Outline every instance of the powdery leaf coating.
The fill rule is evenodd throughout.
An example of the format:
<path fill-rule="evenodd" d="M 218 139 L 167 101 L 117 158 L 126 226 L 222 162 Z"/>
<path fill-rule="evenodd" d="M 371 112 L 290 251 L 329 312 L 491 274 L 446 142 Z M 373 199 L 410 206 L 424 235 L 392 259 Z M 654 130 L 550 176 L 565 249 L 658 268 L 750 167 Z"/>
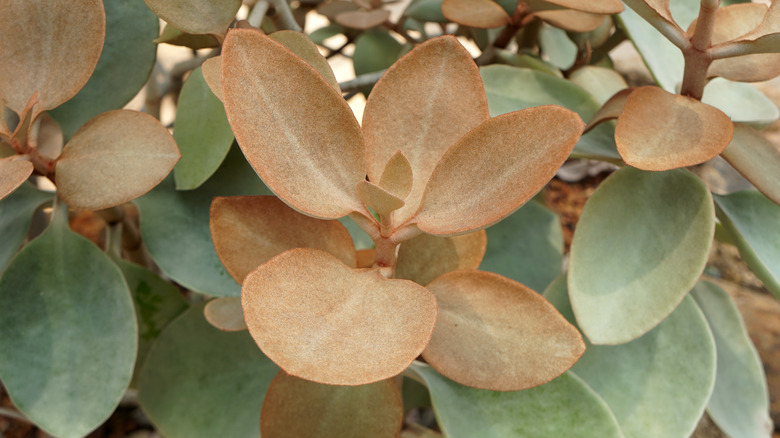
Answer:
<path fill-rule="evenodd" d="M 0 199 L 4 198 L 13 192 L 17 188 L 26 181 L 28 177 L 32 174 L 34 166 L 30 161 L 14 156 L 0 159 Z"/>
<path fill-rule="evenodd" d="M 248 161 L 270 189 L 291 206 L 311 216 L 328 219 L 340 218 L 353 211 L 364 212 L 365 208 L 355 192 L 355 185 L 365 178 L 365 155 L 360 128 L 349 106 L 339 93 L 311 66 L 282 45 L 254 30 L 236 29 L 229 33 L 223 46 L 222 63 L 222 84 L 226 113 L 237 140 Z"/>
<path fill-rule="evenodd" d="M 204 315 L 207 321 L 213 326 L 224 331 L 237 331 L 246 330 L 247 326 L 243 314 L 240 297 L 220 297 L 208 302 L 204 308 Z"/>
<path fill-rule="evenodd" d="M 673 94 L 654 86 L 639 87 L 628 97 L 617 123 L 615 136 L 618 152 L 626 163 L 634 167 L 645 170 L 660 171 L 700 164 L 720 154 L 730 142 L 733 134 L 733 125 L 729 117 L 719 110 L 689 97 Z"/>
<path fill-rule="evenodd" d="M 399 250 L 396 268 L 396 278 L 408 279 L 425 286 L 439 276 L 451 271 L 478 268 L 484 256 L 487 245 L 487 236 L 484 230 L 453 237 L 444 237 L 422 234 L 402 243 Z"/>
<path fill-rule="evenodd" d="M 289 437 L 390 438 L 397 437 L 402 426 L 403 410 L 400 393 L 397 386 L 393 380 L 384 380 L 361 386 L 334 386 L 312 382 L 292 376 L 281 370 L 271 383 L 264 399 L 261 414 L 261 433 L 263 437 Z"/>
<path fill-rule="evenodd" d="M 375 9 L 368 11 L 358 10 L 342 12 L 335 16 L 335 21 L 340 25 L 354 29 L 365 30 L 378 26 L 387 21 L 391 14 L 389 10 L 381 9 Z"/>
<path fill-rule="evenodd" d="M 553 176 L 572 151 L 582 132 L 584 124 L 576 113 L 558 106 L 541 106 L 505 114 L 488 120 L 464 136 L 447 151 L 435 168 L 426 188 L 420 208 L 414 220 L 423 232 L 440 235 L 453 235 L 486 227 L 495 223 L 513 212 L 540 190 Z"/>
<path fill-rule="evenodd" d="M 597 14 L 616 14 L 622 12 L 624 8 L 620 0 L 544 0 L 550 3 L 554 4 L 575 10 Z"/>
<path fill-rule="evenodd" d="M 302 33 L 289 30 L 282 30 L 269 35 L 270 38 L 278 42 L 286 47 L 304 60 L 317 70 L 326 80 L 331 85 L 339 92 L 341 91 L 333 71 L 325 58 L 320 53 L 315 43 L 310 40 L 309 37 Z"/>
<path fill-rule="evenodd" d="M 402 199 L 406 198 L 412 189 L 413 181 L 413 170 L 406 156 L 399 150 L 390 160 L 384 170 L 379 181 L 379 186 L 398 197 Z"/>
<path fill-rule="evenodd" d="M 105 16 L 102 2 L 98 0 L 76 0 L 70 1 L 48 0 L 7 0 L 2 3 L 3 12 L 0 16 L 0 87 L 0 96 L 11 109 L 20 114 L 34 93 L 38 91 L 38 102 L 33 118 L 40 112 L 57 107 L 75 95 L 86 83 L 96 66 L 102 49 L 105 33 Z"/>
<path fill-rule="evenodd" d="M 499 4 L 492 0 L 444 0 L 441 5 L 443 15 L 449 20 L 464 25 L 477 28 L 495 28 L 505 26 L 511 22 L 511 18 L 503 8 Z"/>
<path fill-rule="evenodd" d="M 221 55 L 207 59 L 202 65 L 202 74 L 209 88 L 220 101 L 223 101 L 222 89 L 220 72 L 221 62 Z"/>
<path fill-rule="evenodd" d="M 734 136 L 731 142 L 720 155 L 747 179 L 760 191 L 775 203 L 780 205 L 780 162 L 780 150 L 757 131 L 746 125 L 735 123 L 734 128 Z"/>
<path fill-rule="evenodd" d="M 55 168 L 55 182 L 59 196 L 72 208 L 94 210 L 107 208 L 127 202 L 148 192 L 167 176 L 181 156 L 172 136 L 158 120 L 148 114 L 127 110 L 116 110 L 104 113 L 94 118 L 81 127 L 64 148 Z"/>
<path fill-rule="evenodd" d="M 320 383 L 336 385 L 361 385 L 389 378 L 400 373 L 420 354 L 429 341 L 436 319 L 436 300 L 430 291 L 410 281 L 386 279 L 376 270 L 353 270 L 328 253 L 313 249 L 292 249 L 263 264 L 247 276 L 242 289 L 242 302 L 249 331 L 263 352 L 289 374 Z"/>
<path fill-rule="evenodd" d="M 316 248 L 330 253 L 350 267 L 354 267 L 356 263 L 356 255 L 352 240 L 346 228 L 337 221 L 315 219 L 301 214 L 289 207 L 275 196 L 234 196 L 234 197 L 216 197 L 211 204 L 209 224 L 213 243 L 218 256 L 232 277 L 241 285 L 249 273 L 278 254 L 293 248 Z"/>
<path fill-rule="evenodd" d="M 377 185 L 364 180 L 359 182 L 356 186 L 356 191 L 361 200 L 369 207 L 382 216 L 390 214 L 391 212 L 399 209 L 404 206 L 404 201 L 393 194 Z"/>
<path fill-rule="evenodd" d="M 618 118 L 622 114 L 625 103 L 628 98 L 635 89 L 636 88 L 628 88 L 618 92 L 610 98 L 594 116 L 589 122 L 585 129 L 586 133 L 599 124 L 605 121 Z"/>
<path fill-rule="evenodd" d="M 228 28 L 242 4 L 242 0 L 144 0 L 147 5 L 154 13 L 171 25 L 184 32 L 194 34 L 213 34 L 221 37 L 225 34 Z"/>
<path fill-rule="evenodd" d="M 411 164 L 414 178 L 412 190 L 405 200 L 407 206 L 394 213 L 396 223 L 400 224 L 412 216 L 418 208 L 426 185 L 434 167 L 448 148 L 462 136 L 489 118 L 487 101 L 478 68 L 469 54 L 452 35 L 432 39 L 420 45 L 392 65 L 373 88 L 366 105 L 363 118 L 363 130 L 366 147 L 366 160 L 369 180 L 378 182 L 388 162 L 400 149 Z"/>
<path fill-rule="evenodd" d="M 440 309 L 433 335 L 422 357 L 440 373 L 457 382 L 467 386 L 498 391 L 518 391 L 541 385 L 555 378 L 571 367 L 585 351 L 585 344 L 579 332 L 546 300 L 539 294 L 519 283 L 496 274 L 477 271 L 455 271 L 439 277 L 427 286 L 436 297 Z"/>
<path fill-rule="evenodd" d="M 537 11 L 533 14 L 556 27 L 569 31 L 576 32 L 589 32 L 598 28 L 606 19 L 605 15 L 596 14 L 569 9 L 553 9 L 549 10 Z"/>

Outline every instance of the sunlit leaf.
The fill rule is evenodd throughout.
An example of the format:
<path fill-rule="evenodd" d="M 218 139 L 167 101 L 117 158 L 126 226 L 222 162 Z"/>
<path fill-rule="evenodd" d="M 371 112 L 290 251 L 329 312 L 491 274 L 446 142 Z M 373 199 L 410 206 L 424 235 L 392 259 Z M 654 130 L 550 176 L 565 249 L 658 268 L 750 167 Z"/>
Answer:
<path fill-rule="evenodd" d="M 573 112 L 557 106 L 543 106 L 510 113 L 490 119 L 464 136 L 448 150 L 436 166 L 427 185 L 420 209 L 415 218 L 418 227 L 427 233 L 443 235 L 460 233 L 492 225 L 511 213 L 533 196 L 552 178 L 578 141 L 584 125 L 578 116 Z"/>
<path fill-rule="evenodd" d="M 686 170 L 659 172 L 646 172 L 627 167 L 613 174 L 599 186 L 586 204 L 574 235 L 570 254 L 569 291 L 579 326 L 593 344 L 620 344 L 637 338 L 650 330 L 671 313 L 698 279 L 704 268 L 714 233 L 714 208 L 709 191 L 700 179 Z"/>
<path fill-rule="evenodd" d="M 717 373 L 713 393 L 707 406 L 708 413 L 718 427 L 732 437 L 767 437 L 774 428 L 769 415 L 769 397 L 766 379 L 761 359 L 751 341 L 737 306 L 725 291 L 712 282 L 699 282 L 690 293 L 703 312 L 713 333 L 717 349 Z"/>
<path fill-rule="evenodd" d="M 355 192 L 357 182 L 365 179 L 365 159 L 360 127 L 345 100 L 313 67 L 276 42 L 254 30 L 237 29 L 230 32 L 223 47 L 222 64 L 222 80 L 225 108 L 233 131 L 247 159 L 268 186 L 287 203 L 312 216 L 331 219 L 342 217 L 353 211 L 366 211 Z"/>
<path fill-rule="evenodd" d="M 780 108 L 763 93 L 751 84 L 731 81 L 721 78 L 714 78 L 708 82 L 705 87 L 702 102 L 721 110 L 734 122 L 743 122 L 759 128 L 768 125 L 780 118 Z"/>
<path fill-rule="evenodd" d="M 587 91 L 602 105 L 618 92 L 629 87 L 622 76 L 614 70 L 606 68 L 594 66 L 585 66 L 576 70 L 570 75 L 569 80 Z"/>
<path fill-rule="evenodd" d="M 553 9 L 551 10 L 537 11 L 533 14 L 557 28 L 573 32 L 589 32 L 594 30 L 600 26 L 604 21 L 606 17 L 602 15 L 585 12 L 569 9 Z"/>
<path fill-rule="evenodd" d="M 356 386 L 335 386 L 312 382 L 289 375 L 281 370 L 269 387 L 263 405 L 261 417 L 261 432 L 264 437 L 333 437 L 346 438 L 381 437 L 392 438 L 397 437 L 402 425 L 403 412 L 398 388 L 393 380 L 384 380 L 366 385 Z"/>
<path fill-rule="evenodd" d="M 260 410 L 267 387 L 279 369 L 260 352 L 246 331 L 230 333 L 221 331 L 213 327 L 204 319 L 203 312 L 204 303 L 194 306 L 170 324 L 163 332 L 150 351 L 141 373 L 138 396 L 141 407 L 161 433 L 170 438 L 213 438 L 219 436 L 235 438 L 258 438 Z"/>
<path fill-rule="evenodd" d="M 379 186 L 398 197 L 402 199 L 406 198 L 411 191 L 414 179 L 411 165 L 403 153 L 399 150 L 390 160 L 382 173 L 379 182 Z"/>
<path fill-rule="evenodd" d="M 453 237 L 444 237 L 422 234 L 401 243 L 396 268 L 396 278 L 412 280 L 421 285 L 426 285 L 439 276 L 448 272 L 465 269 L 477 269 L 485 253 L 487 241 L 485 231 L 481 230 L 476 232 Z"/>
<path fill-rule="evenodd" d="M 181 156 L 172 136 L 158 120 L 148 114 L 127 110 L 115 110 L 100 115 L 82 126 L 66 146 L 57 162 L 55 181 L 59 195 L 72 207 L 82 209 L 103 209 L 127 202 L 147 192 L 163 180 Z"/>
<path fill-rule="evenodd" d="M 428 290 L 408 280 L 387 280 L 376 270 L 353 270 L 328 253 L 312 249 L 293 249 L 274 258 L 248 275 L 242 288 L 242 302 L 249 331 L 265 354 L 291 375 L 322 383 L 342 385 L 357 385 L 375 382 L 397 375 L 418 356 L 430 339 L 436 317 L 436 300 Z"/>
<path fill-rule="evenodd" d="M 736 123 L 734 127 L 734 136 L 731 143 L 720 155 L 727 161 L 756 187 L 759 191 L 780 206 L 780 172 L 776 172 L 780 167 L 780 150 L 762 135 L 748 126 Z"/>
<path fill-rule="evenodd" d="M 441 9 L 444 16 L 449 20 L 467 26 L 479 28 L 496 28 L 510 24 L 511 18 L 502 7 L 492 0 L 444 0 L 441 4 Z"/>
<path fill-rule="evenodd" d="M 360 199 L 369 207 L 374 211 L 381 216 L 389 215 L 390 213 L 403 207 L 404 201 L 388 191 L 373 183 L 364 180 L 359 182 L 356 187 L 356 191 Z"/>
<path fill-rule="evenodd" d="M 380 25 L 388 20 L 391 14 L 389 10 L 383 9 L 375 9 L 373 10 L 361 10 L 347 11 L 340 13 L 335 16 L 335 21 L 339 24 L 346 27 L 355 29 L 366 30 Z"/>
<path fill-rule="evenodd" d="M 307 62 L 325 78 L 327 82 L 340 92 L 340 88 L 333 71 L 327 61 L 320 53 L 316 46 L 305 34 L 288 30 L 282 30 L 269 35 L 269 37 L 283 45 Z"/>
<path fill-rule="evenodd" d="M 731 140 L 733 133 L 733 125 L 729 117 L 715 108 L 690 97 L 672 94 L 653 86 L 639 87 L 629 95 L 624 105 L 622 113 L 618 119 L 615 135 L 618 150 L 625 163 L 644 170 L 660 171 L 699 164 L 716 156 L 722 152 Z"/>
<path fill-rule="evenodd" d="M 211 236 L 216 251 L 227 270 L 239 284 L 243 283 L 245 277 L 263 263 L 287 250 L 300 247 L 321 249 L 330 253 L 350 267 L 355 267 L 355 250 L 349 232 L 337 221 L 327 221 L 315 219 L 296 212 L 274 196 L 234 196 L 215 198 L 210 207 L 210 224 Z"/>
<path fill-rule="evenodd" d="M 46 0 L 35 1 L 21 0 L 5 0 L 3 4 L 3 12 L 0 16 L 0 63 L 0 96 L 11 109 L 20 114 L 32 95 L 38 91 L 38 103 L 32 118 L 39 112 L 54 108 L 71 98 L 85 85 L 98 62 L 103 44 L 106 20 L 101 0 L 76 0 L 72 1 Z"/>
<path fill-rule="evenodd" d="M 221 68 L 221 55 L 208 59 L 202 64 L 201 72 L 204 79 L 209 88 L 216 97 L 221 101 L 223 100 L 222 92 L 220 68 Z"/>
<path fill-rule="evenodd" d="M 24 183 L 34 170 L 33 164 L 28 160 L 18 156 L 12 156 L 6 158 L 0 159 L 0 199 L 3 199 L 15 191 L 20 185 Z"/>
<path fill-rule="evenodd" d="M 223 0 L 219 1 L 207 0 L 144 0 L 151 10 L 161 18 L 181 31 L 193 34 L 213 34 L 219 37 L 224 36 L 228 27 L 233 20 L 242 3 L 242 0 Z"/>
<path fill-rule="evenodd" d="M 32 184 L 22 184 L 19 188 L 0 202 L 0 242 L 4 242 L 0 247 L 0 274 L 22 244 L 29 230 L 33 214 L 40 205 L 53 198 L 53 194 L 36 190 Z"/>
<path fill-rule="evenodd" d="M 546 0 L 547 2 L 575 10 L 593 13 L 596 14 L 616 14 L 624 10 L 622 3 L 618 0 L 598 0 L 594 1 L 572 0 Z"/>
<path fill-rule="evenodd" d="M 222 297 L 209 301 L 204 308 L 204 315 L 207 321 L 213 326 L 224 331 L 237 331 L 246 330 L 247 326 L 244 317 L 240 297 Z"/>
<path fill-rule="evenodd" d="M 16 407 L 38 426 L 54 435 L 67 438 L 82 437 L 105 421 L 117 406 L 131 379 L 136 356 L 137 328 L 133 306 L 127 286 L 118 268 L 92 243 L 68 229 L 67 209 L 62 206 L 55 209 L 52 222 L 43 234 L 25 247 L 10 264 L 0 280 L 0 308 L 13 310 L 0 313 L 0 350 L 14 353 L 0 355 L 0 377 Z"/>

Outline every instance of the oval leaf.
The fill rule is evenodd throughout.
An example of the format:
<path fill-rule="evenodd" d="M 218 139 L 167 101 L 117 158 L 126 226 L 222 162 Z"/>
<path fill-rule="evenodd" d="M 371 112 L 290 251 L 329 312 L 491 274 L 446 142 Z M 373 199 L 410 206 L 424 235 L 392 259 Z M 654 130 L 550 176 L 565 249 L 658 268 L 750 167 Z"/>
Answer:
<path fill-rule="evenodd" d="M 19 186 L 23 184 L 32 173 L 34 169 L 33 165 L 30 161 L 18 156 L 13 156 L 0 159 L 0 200 L 14 192 Z"/>
<path fill-rule="evenodd" d="M 392 438 L 397 437 L 402 426 L 403 412 L 399 390 L 393 380 L 384 380 L 367 385 L 355 386 L 335 386 L 312 382 L 292 376 L 281 370 L 269 385 L 261 415 L 261 435 L 268 437 L 324 437 L 357 438 L 369 437 L 376 438 Z"/>
<path fill-rule="evenodd" d="M 355 188 L 358 195 L 363 202 L 380 216 L 386 216 L 404 206 L 404 201 L 398 197 L 381 187 L 368 181 L 359 181 Z"/>
<path fill-rule="evenodd" d="M 734 128 L 734 137 L 728 147 L 721 153 L 722 157 L 746 178 L 760 191 L 774 202 L 780 206 L 780 172 L 776 172 L 780 167 L 780 150 L 758 132 L 746 125 L 735 123 Z"/>
<path fill-rule="evenodd" d="M 398 197 L 402 199 L 406 198 L 412 189 L 413 181 L 413 171 L 410 163 L 403 153 L 399 150 L 390 160 L 383 171 L 379 182 L 379 186 Z"/>
<path fill-rule="evenodd" d="M 209 301 L 204 308 L 204 315 L 207 321 L 213 326 L 224 331 L 237 331 L 246 330 L 247 326 L 243 314 L 240 297 L 222 297 Z"/>
<path fill-rule="evenodd" d="M 562 9 L 560 10 L 547 10 L 534 12 L 534 15 L 560 29 L 572 32 L 590 32 L 600 27 L 606 18 L 604 15 L 595 14 L 568 9 Z"/>
<path fill-rule="evenodd" d="M 369 11 L 361 10 L 347 11 L 340 13 L 335 16 L 335 21 L 341 25 L 350 28 L 362 30 L 366 30 L 380 25 L 387 21 L 392 13 L 388 10 L 382 9 L 375 9 Z"/>
<path fill-rule="evenodd" d="M 421 285 L 426 285 L 439 276 L 448 272 L 465 269 L 477 269 L 485 253 L 487 241 L 485 230 L 453 237 L 444 237 L 422 234 L 401 243 L 398 253 L 398 258 L 396 268 L 396 278 L 411 280 Z"/>
<path fill-rule="evenodd" d="M 704 268 L 714 233 L 714 210 L 711 195 L 700 179 L 688 171 L 646 172 L 627 167 L 615 173 L 602 183 L 587 202 L 577 226 L 572 244 L 568 282 L 572 305 L 580 327 L 593 344 L 619 344 L 633 340 L 650 330 L 670 314 L 696 282 Z"/>
<path fill-rule="evenodd" d="M 731 81 L 721 78 L 714 78 L 707 83 L 704 90 L 703 103 L 714 106 L 722 111 L 734 122 L 743 122 L 758 127 L 766 126 L 780 118 L 780 111 L 777 105 L 762 92 L 751 84 Z"/>
<path fill-rule="evenodd" d="M 496 28 L 504 26 L 510 23 L 511 18 L 503 8 L 497 3 L 492 0 L 443 0 L 441 7 L 442 13 L 448 20 L 471 27 L 482 28 Z"/>
<path fill-rule="evenodd" d="M 290 374 L 321 383 L 341 385 L 358 385 L 375 382 L 397 375 L 418 356 L 430 339 L 436 317 L 436 302 L 432 294 L 425 288 L 407 280 L 387 280 L 376 270 L 353 270 L 328 253 L 312 249 L 292 249 L 260 266 L 246 278 L 242 291 L 242 302 L 249 331 L 265 354 Z"/>
<path fill-rule="evenodd" d="M 119 205 L 146 193 L 162 181 L 181 156 L 172 135 L 153 117 L 143 113 L 126 110 L 115 110 L 103 114 L 91 120 L 78 130 L 57 161 L 55 181 L 59 195 L 74 208 L 97 210 Z"/>
<path fill-rule="evenodd" d="M 321 74 L 337 91 L 341 91 L 332 69 L 325 58 L 321 55 L 317 47 L 308 36 L 302 33 L 289 30 L 282 30 L 269 35 L 271 39 L 275 40 L 286 47 L 307 62 Z"/>
<path fill-rule="evenodd" d="M 442 235 L 461 233 L 491 225 L 514 211 L 540 190 L 554 175 L 578 141 L 584 125 L 576 114 L 563 108 L 554 106 L 544 106 L 515 112 L 492 118 L 468 133 L 449 149 L 436 166 L 427 185 L 421 206 L 415 218 L 418 227 L 428 233 Z"/>
<path fill-rule="evenodd" d="M 588 91 L 599 103 L 604 104 L 617 93 L 629 87 L 624 78 L 616 71 L 605 67 L 589 66 L 585 66 L 574 71 L 569 78 L 570 81 Z"/>
<path fill-rule="evenodd" d="M 213 34 L 219 36 L 223 36 L 242 4 L 242 0 L 223 0 L 219 1 L 207 0 L 144 0 L 150 9 L 162 19 L 182 31 L 193 34 Z"/>

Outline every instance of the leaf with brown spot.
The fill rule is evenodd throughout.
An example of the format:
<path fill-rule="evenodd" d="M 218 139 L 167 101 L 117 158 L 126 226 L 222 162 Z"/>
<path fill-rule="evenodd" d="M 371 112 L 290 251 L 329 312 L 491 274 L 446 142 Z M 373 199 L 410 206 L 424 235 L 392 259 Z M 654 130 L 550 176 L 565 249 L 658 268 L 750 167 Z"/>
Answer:
<path fill-rule="evenodd" d="M 359 181 L 356 187 L 356 191 L 361 200 L 369 207 L 377 213 L 382 216 L 388 215 L 392 212 L 399 209 L 404 206 L 404 201 L 388 191 L 368 181 Z"/>
<path fill-rule="evenodd" d="M 290 249 L 303 247 L 320 249 L 331 253 L 348 266 L 355 267 L 355 251 L 352 240 L 346 228 L 337 221 L 315 219 L 299 213 L 286 205 L 279 199 L 273 196 L 236 196 L 214 198 L 211 205 L 209 226 L 213 243 L 218 256 L 228 272 L 240 285 L 249 273 L 275 256 Z"/>
<path fill-rule="evenodd" d="M 204 308 L 204 315 L 207 321 L 213 326 L 223 331 L 239 331 L 246 330 L 247 326 L 243 314 L 240 297 L 220 297 L 208 302 Z"/>
<path fill-rule="evenodd" d="M 449 20 L 464 25 L 477 28 L 496 28 L 504 26 L 511 22 L 511 18 L 503 8 L 499 4 L 492 0 L 444 0 L 441 5 L 442 14 Z"/>
<path fill-rule="evenodd" d="M 356 183 L 365 179 L 365 155 L 360 128 L 349 106 L 340 94 L 313 67 L 280 44 L 256 31 L 237 28 L 229 33 L 223 46 L 221 73 L 225 108 L 228 118 L 237 140 L 248 161 L 270 189 L 296 209 L 312 216 L 328 219 L 340 218 L 354 211 L 369 215 L 355 192 Z"/>
<path fill-rule="evenodd" d="M 390 438 L 397 437 L 402 426 L 403 410 L 400 393 L 393 380 L 384 380 L 362 386 L 335 386 L 312 382 L 292 376 L 281 370 L 270 384 L 263 403 L 260 423 L 262 436 L 271 438 L 278 437 L 298 438 L 319 437 L 358 438 Z"/>
<path fill-rule="evenodd" d="M 148 7 L 163 20 L 183 32 L 194 34 L 212 34 L 222 38 L 242 4 L 242 0 L 223 0 L 219 1 L 209 0 L 144 0 Z"/>
<path fill-rule="evenodd" d="M 399 150 L 392 157 L 383 171 L 379 181 L 379 186 L 398 197 L 402 199 L 406 198 L 412 189 L 413 181 L 413 171 L 411 165 L 403 152 Z"/>
<path fill-rule="evenodd" d="M 102 2 L 98 0 L 73 0 L 69 1 L 51 0 L 8 0 L 3 2 L 3 11 L 0 18 L 0 97 L 8 107 L 20 114 L 34 93 L 38 91 L 38 104 L 33 115 L 33 120 L 41 112 L 57 107 L 75 95 L 86 83 L 96 66 L 102 50 L 105 33 L 105 16 Z"/>
<path fill-rule="evenodd" d="M 289 30 L 282 30 L 269 35 L 270 38 L 285 46 L 308 63 L 324 77 L 329 84 L 330 84 L 339 92 L 341 91 L 333 71 L 325 58 L 320 53 L 315 43 L 310 40 L 309 37 L 302 33 Z"/>
<path fill-rule="evenodd" d="M 412 216 L 419 206 L 423 191 L 434 167 L 449 147 L 465 134 L 489 118 L 487 101 L 479 72 L 476 65 L 469 54 L 453 36 L 445 36 L 430 40 L 418 46 L 392 65 L 374 87 L 367 101 L 363 118 L 363 124 L 369 180 L 378 181 L 391 158 L 400 150 L 410 162 L 414 178 L 411 193 L 405 198 L 406 206 L 394 213 L 396 223 L 402 223 Z"/>
<path fill-rule="evenodd" d="M 780 156 L 780 150 L 761 134 L 746 124 L 734 123 L 734 136 L 731 142 L 720 155 L 725 159 L 760 191 L 775 203 L 780 205 Z"/>
<path fill-rule="evenodd" d="M 340 13 L 335 16 L 336 23 L 349 28 L 365 30 L 381 25 L 388 20 L 391 14 L 389 10 L 381 9 L 375 9 L 368 11 L 360 10 L 348 11 Z"/>
<path fill-rule="evenodd" d="M 519 283 L 496 274 L 477 271 L 455 271 L 439 277 L 427 286 L 436 297 L 439 308 L 439 314 L 431 341 L 423 353 L 423 358 L 440 373 L 463 385 L 496 391 L 519 391 L 546 383 L 569 369 L 586 350 L 581 334 L 552 305 L 539 294 Z"/>
<path fill-rule="evenodd" d="M 720 154 L 730 142 L 733 134 L 733 125 L 729 117 L 717 109 L 692 98 L 669 93 L 657 86 L 638 87 L 626 100 L 623 111 L 618 120 L 615 132 L 615 138 L 619 154 L 627 164 L 643 170 L 660 171 L 700 164 Z"/>
<path fill-rule="evenodd" d="M 588 132 L 596 126 L 605 121 L 618 118 L 622 113 L 627 99 L 636 88 L 628 88 L 618 92 L 610 98 L 592 118 L 589 122 L 584 131 L 586 133 Z"/>
<path fill-rule="evenodd" d="M 436 301 L 430 291 L 408 280 L 385 279 L 378 270 L 353 270 L 328 253 L 313 249 L 292 249 L 263 264 L 247 276 L 242 289 L 242 302 L 249 331 L 262 351 L 279 366 L 290 374 L 312 381 L 335 385 L 361 385 L 389 378 L 398 374 L 411 364 L 429 341 L 436 319 Z"/>
<path fill-rule="evenodd" d="M 59 196 L 72 208 L 95 210 L 107 208 L 127 202 L 148 192 L 167 176 L 181 156 L 172 135 L 158 120 L 147 114 L 129 110 L 116 110 L 104 113 L 92 119 L 80 128 L 65 147 L 56 164 L 55 182 Z"/>
<path fill-rule="evenodd" d="M 448 150 L 436 166 L 427 185 L 420 208 L 414 219 L 421 230 L 430 234 L 452 235 L 487 227 L 512 213 L 539 191 L 553 176 L 569 155 L 581 135 L 584 124 L 576 113 L 558 106 L 541 106 L 505 114 L 488 120 L 464 136 Z"/>
<path fill-rule="evenodd" d="M 598 28 L 606 19 L 605 15 L 596 14 L 569 9 L 562 9 L 558 10 L 546 10 L 536 12 L 533 14 L 556 27 L 569 31 L 582 33 L 592 31 Z"/>
<path fill-rule="evenodd" d="M 19 156 L 12 156 L 0 159 L 0 199 L 4 198 L 10 194 L 26 181 L 28 177 L 32 174 L 34 166 L 31 162 Z"/>
<path fill-rule="evenodd" d="M 223 100 L 221 80 L 220 70 L 221 64 L 221 55 L 207 59 L 202 65 L 202 73 L 207 85 L 214 95 L 221 101 Z"/>
<path fill-rule="evenodd" d="M 574 10 L 596 14 L 603 14 L 610 15 L 622 12 L 624 8 L 620 0 L 546 0 L 547 2 L 568 8 Z"/>
<path fill-rule="evenodd" d="M 396 278 L 408 279 L 425 286 L 439 276 L 451 271 L 478 268 L 484 256 L 487 245 L 487 236 L 484 230 L 475 232 L 453 237 L 443 237 L 423 234 L 401 243 L 398 255 L 398 260 L 396 268 Z"/>

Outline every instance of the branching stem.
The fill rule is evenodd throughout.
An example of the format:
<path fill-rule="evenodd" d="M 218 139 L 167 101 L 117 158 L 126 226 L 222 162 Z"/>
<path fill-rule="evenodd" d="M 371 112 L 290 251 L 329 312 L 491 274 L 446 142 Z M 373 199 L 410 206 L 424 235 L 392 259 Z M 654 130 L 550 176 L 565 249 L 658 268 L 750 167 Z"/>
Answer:
<path fill-rule="evenodd" d="M 291 30 L 298 32 L 302 32 L 302 29 L 295 19 L 289 4 L 288 4 L 287 0 L 269 0 L 270 4 L 275 8 L 275 15 L 279 22 L 279 23 L 284 29 Z"/>
<path fill-rule="evenodd" d="M 713 60 L 710 52 L 710 48 L 716 14 L 721 0 L 702 0 L 695 30 L 693 35 L 690 39 L 691 43 L 683 52 L 685 63 L 684 75 L 680 94 L 701 100 L 706 82 L 708 69 Z"/>

